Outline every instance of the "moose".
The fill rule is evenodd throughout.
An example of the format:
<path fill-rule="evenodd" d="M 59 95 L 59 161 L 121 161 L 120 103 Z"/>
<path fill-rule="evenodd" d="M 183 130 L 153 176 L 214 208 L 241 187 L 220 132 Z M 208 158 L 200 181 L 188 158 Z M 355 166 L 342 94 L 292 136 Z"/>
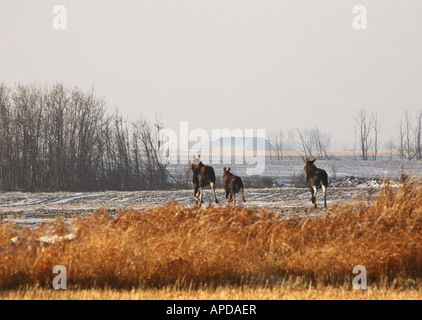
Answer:
<path fill-rule="evenodd" d="M 246 202 L 244 195 L 242 179 L 238 176 L 230 172 L 230 168 L 225 167 L 223 170 L 223 177 L 225 192 L 225 197 L 228 201 L 229 203 L 233 201 L 233 205 L 235 205 L 236 204 L 235 195 L 237 193 L 241 190 L 243 201 Z"/>
<path fill-rule="evenodd" d="M 191 162 L 190 162 L 189 166 L 193 173 L 194 197 L 201 208 L 203 193 L 203 188 L 210 185 L 214 195 L 215 203 L 218 203 L 215 190 L 215 174 L 214 170 L 211 166 L 205 165 L 200 161 L 194 164 L 195 156 Z"/>
<path fill-rule="evenodd" d="M 327 208 L 326 199 L 326 192 L 328 185 L 328 176 L 325 170 L 317 168 L 314 163 L 317 159 L 310 160 L 307 156 L 306 161 L 302 156 L 302 160 L 306 163 L 304 169 L 306 173 L 306 179 L 307 185 L 312 195 L 311 200 L 317 209 L 316 198 L 317 190 L 321 188 L 323 192 L 324 198 L 324 207 Z"/>

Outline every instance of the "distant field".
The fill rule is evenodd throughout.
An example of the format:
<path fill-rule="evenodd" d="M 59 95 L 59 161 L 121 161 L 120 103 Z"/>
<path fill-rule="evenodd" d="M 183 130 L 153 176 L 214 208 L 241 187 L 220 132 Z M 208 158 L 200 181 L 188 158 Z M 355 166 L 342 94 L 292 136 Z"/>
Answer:
<path fill-rule="evenodd" d="M 389 178 L 399 178 L 402 173 L 415 176 L 422 174 L 422 162 L 402 160 L 395 158 L 391 159 L 386 156 L 379 156 L 376 161 L 372 160 L 364 161 L 357 156 L 345 155 L 347 156 L 337 154 L 328 160 L 322 159 L 318 159 L 315 163 L 316 167 L 321 167 L 327 171 L 329 178 L 351 176 L 367 178 L 378 178 L 382 179 Z M 280 180 L 286 183 L 295 175 L 302 174 L 303 172 L 304 163 L 301 158 L 296 155 L 286 156 L 281 160 L 277 160 L 267 156 L 265 160 L 265 169 L 261 177 L 269 177 L 275 180 Z M 212 164 L 218 177 L 222 176 L 223 167 L 231 167 L 234 172 L 242 177 L 247 177 L 246 170 L 257 165 L 234 164 L 234 158 L 231 164 Z M 182 175 L 187 169 L 187 161 L 186 164 L 170 164 L 169 168 L 172 173 Z"/>

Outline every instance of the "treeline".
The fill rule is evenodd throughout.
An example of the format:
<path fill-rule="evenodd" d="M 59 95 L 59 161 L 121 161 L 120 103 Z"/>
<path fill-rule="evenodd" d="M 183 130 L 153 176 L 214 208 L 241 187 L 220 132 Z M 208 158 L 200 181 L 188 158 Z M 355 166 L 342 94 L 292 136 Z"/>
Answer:
<path fill-rule="evenodd" d="M 409 161 L 414 160 L 418 161 L 422 160 L 422 110 L 417 111 L 413 116 L 406 108 L 403 117 L 396 128 L 389 128 L 389 133 L 396 135 L 389 138 L 385 145 L 385 149 L 389 158 L 398 157 L 403 161 L 405 159 Z M 368 160 L 371 155 L 373 160 L 376 160 L 380 145 L 379 140 L 379 134 L 381 130 L 381 124 L 378 119 L 377 113 L 367 113 L 366 109 L 361 109 L 355 119 L 356 123 L 355 130 L 355 144 L 360 150 L 360 155 L 363 160 Z"/>
<path fill-rule="evenodd" d="M 12 88 L 0 83 L 0 186 L 1 190 L 46 191 L 68 190 L 72 191 L 160 189 L 168 187 L 168 173 L 160 158 L 159 150 L 160 142 L 158 133 L 162 126 L 160 122 L 151 123 L 141 118 L 135 121 L 126 121 L 118 111 L 110 112 L 105 101 L 91 92 L 84 92 L 77 88 L 69 89 L 60 84 L 49 87 L 43 87 L 36 85 L 18 85 Z"/>
<path fill-rule="evenodd" d="M 293 151 L 306 157 L 314 157 L 316 156 L 320 159 L 329 159 L 328 151 L 331 141 L 331 136 L 323 132 L 317 127 L 303 130 L 295 127 L 296 128 L 288 130 L 287 137 L 284 135 L 282 130 L 275 132 L 271 132 L 269 135 L 269 140 L 271 143 L 270 157 L 277 159 L 283 159 L 284 151 Z"/>
<path fill-rule="evenodd" d="M 383 150 L 382 154 L 388 156 L 391 160 L 394 158 L 402 160 L 414 161 L 418 161 L 422 160 L 422 110 L 418 111 L 413 115 L 406 109 L 396 128 L 388 128 L 389 133 L 393 135 L 384 143 L 383 148 L 380 139 L 380 133 L 382 129 L 381 123 L 376 112 L 370 113 L 365 109 L 360 109 L 354 119 L 355 126 L 354 145 L 353 150 L 356 157 L 360 157 L 363 160 L 377 160 L 380 150 Z M 331 136 L 321 131 L 318 127 L 302 130 L 297 128 L 289 129 L 286 137 L 282 130 L 269 133 L 269 140 L 271 144 L 270 157 L 277 159 L 282 159 L 286 151 L 294 151 L 300 155 L 325 159 L 329 158 L 328 152 L 331 141 Z"/>

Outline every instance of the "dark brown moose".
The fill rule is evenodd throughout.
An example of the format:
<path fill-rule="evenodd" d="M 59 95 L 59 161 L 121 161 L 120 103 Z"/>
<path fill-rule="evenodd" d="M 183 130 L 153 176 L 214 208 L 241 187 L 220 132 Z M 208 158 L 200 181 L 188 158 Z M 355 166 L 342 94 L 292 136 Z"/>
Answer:
<path fill-rule="evenodd" d="M 303 161 L 306 163 L 304 169 L 306 173 L 306 179 L 307 185 L 312 195 L 311 200 L 317 209 L 316 198 L 317 190 L 321 188 L 323 192 L 324 200 L 324 207 L 327 208 L 326 199 L 326 192 L 328 185 L 328 176 L 325 170 L 317 168 L 314 163 L 317 159 L 310 160 L 307 157 L 306 160 L 302 157 Z"/>
<path fill-rule="evenodd" d="M 193 174 L 194 196 L 199 206 L 203 203 L 202 199 L 203 195 L 203 188 L 210 185 L 214 195 L 215 203 L 218 203 L 215 190 L 215 174 L 214 169 L 210 166 L 205 165 L 200 161 L 196 165 L 192 160 L 189 166 L 192 170 Z"/>
<path fill-rule="evenodd" d="M 223 177 L 225 192 L 225 197 L 228 201 L 229 203 L 233 201 L 233 205 L 237 204 L 236 203 L 235 196 L 236 193 L 241 192 L 242 194 L 243 201 L 246 202 L 244 195 L 244 190 L 242 180 L 240 177 L 230 172 L 230 168 L 224 168 L 223 171 Z"/>

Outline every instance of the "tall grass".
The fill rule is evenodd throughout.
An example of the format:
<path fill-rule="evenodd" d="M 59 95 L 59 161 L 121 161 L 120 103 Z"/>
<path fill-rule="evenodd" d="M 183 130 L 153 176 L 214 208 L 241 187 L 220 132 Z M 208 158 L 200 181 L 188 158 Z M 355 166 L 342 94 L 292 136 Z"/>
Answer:
<path fill-rule="evenodd" d="M 12 223 L 6 223 L 0 226 L 0 288 L 7 289 L 26 287 L 50 287 L 55 276 L 52 272 L 54 265 L 63 265 L 67 268 L 68 286 L 75 288 L 157 288 L 169 286 L 188 287 L 216 287 L 222 285 L 277 285 L 299 277 L 305 283 L 335 286 L 351 285 L 354 265 L 366 266 L 369 284 L 385 283 L 398 287 L 419 285 L 422 275 L 422 179 L 408 179 L 401 188 L 395 189 L 388 185 L 382 188 L 375 199 L 343 204 L 330 209 L 329 214 L 314 218 L 287 218 L 268 209 L 215 206 L 207 208 L 185 207 L 172 202 L 167 205 L 141 210 L 128 210 L 113 218 L 100 209 L 90 217 L 76 219 L 69 224 L 59 219 L 52 226 L 45 224 L 37 228 L 21 227 Z M 71 232 L 78 237 L 72 240 L 59 239 L 54 243 L 45 243 L 39 239 L 47 235 L 65 236 Z"/>

